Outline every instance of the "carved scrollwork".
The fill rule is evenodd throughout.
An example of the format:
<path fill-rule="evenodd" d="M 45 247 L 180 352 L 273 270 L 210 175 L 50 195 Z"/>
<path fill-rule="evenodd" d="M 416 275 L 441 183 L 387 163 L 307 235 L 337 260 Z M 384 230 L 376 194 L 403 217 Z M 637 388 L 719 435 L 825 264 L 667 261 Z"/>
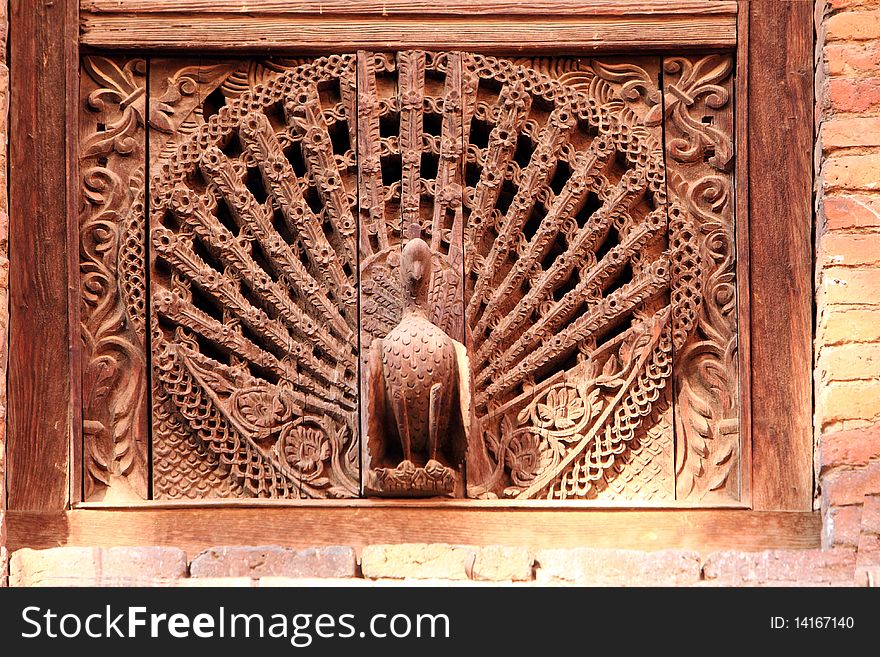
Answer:
<path fill-rule="evenodd" d="M 690 287 L 701 290 L 702 302 L 694 308 L 693 329 L 676 355 L 675 391 L 676 483 L 678 497 L 690 499 L 736 498 L 739 494 L 740 447 L 737 342 L 737 301 L 732 170 L 733 161 L 731 83 L 733 59 L 726 55 L 711 55 L 699 58 L 675 57 L 663 61 L 667 76 L 665 112 L 670 183 L 692 223 L 694 248 L 689 257 L 699 263 Z"/>
<path fill-rule="evenodd" d="M 162 113 L 160 107 L 147 101 L 144 59 L 84 57 L 81 76 L 82 93 L 80 151 L 81 191 L 80 214 L 80 253 L 83 415 L 84 465 L 84 495 L 86 500 L 121 500 L 146 498 L 148 490 L 146 371 L 143 336 L 129 318 L 135 314 L 142 322 L 145 312 L 145 296 L 131 313 L 120 290 L 119 262 L 125 249 L 126 217 L 143 227 L 142 208 L 134 200 L 144 180 L 145 125 Z M 143 257 L 134 266 L 142 273 Z"/>

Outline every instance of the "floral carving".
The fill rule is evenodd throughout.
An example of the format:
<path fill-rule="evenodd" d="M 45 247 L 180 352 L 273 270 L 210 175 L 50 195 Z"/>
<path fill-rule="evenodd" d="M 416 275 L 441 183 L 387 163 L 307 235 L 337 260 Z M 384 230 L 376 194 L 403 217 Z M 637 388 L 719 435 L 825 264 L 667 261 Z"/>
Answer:
<path fill-rule="evenodd" d="M 666 75 L 665 112 L 670 184 L 692 224 L 694 234 L 689 256 L 701 264 L 691 286 L 701 289 L 702 302 L 693 309 L 694 328 L 676 355 L 674 383 L 675 395 L 676 486 L 679 499 L 737 498 L 739 494 L 740 445 L 738 384 L 736 255 L 733 215 L 733 184 L 731 172 L 733 160 L 733 110 L 731 101 L 733 58 L 727 55 L 711 55 L 697 58 L 673 57 L 663 61 Z"/>
<path fill-rule="evenodd" d="M 331 457 L 331 444 L 322 429 L 300 425 L 295 427 L 289 427 L 281 437 L 284 455 L 290 465 L 300 471 L 306 480 L 314 479 L 321 474 L 324 462 Z"/>
<path fill-rule="evenodd" d="M 539 425 L 543 428 L 550 428 L 561 430 L 569 429 L 575 425 L 577 421 L 583 417 L 585 413 L 584 403 L 575 389 L 566 386 L 551 390 L 547 395 L 546 402 L 537 404 L 536 413 L 539 420 Z"/>
<path fill-rule="evenodd" d="M 81 329 L 83 344 L 82 382 L 83 396 L 84 484 L 85 500 L 146 498 L 148 488 L 147 454 L 146 363 L 143 344 L 120 292 L 118 263 L 129 216 L 143 228 L 142 208 L 135 200 L 144 179 L 145 155 L 144 111 L 147 105 L 144 74 L 145 60 L 87 57 L 83 59 L 82 84 L 84 96 L 80 120 L 82 131 L 80 158 L 81 181 L 80 234 Z"/>
<path fill-rule="evenodd" d="M 703 58 L 671 57 L 664 60 L 663 69 L 668 78 L 666 85 L 663 105 L 654 107 L 645 120 L 647 125 L 658 125 L 665 118 L 672 134 L 666 145 L 669 156 L 684 163 L 696 163 L 705 157 L 712 167 L 720 171 L 729 171 L 733 156 L 732 133 L 711 124 L 712 113 L 727 107 L 731 97 L 728 81 L 733 69 L 733 58 L 728 55 L 709 55 Z"/>

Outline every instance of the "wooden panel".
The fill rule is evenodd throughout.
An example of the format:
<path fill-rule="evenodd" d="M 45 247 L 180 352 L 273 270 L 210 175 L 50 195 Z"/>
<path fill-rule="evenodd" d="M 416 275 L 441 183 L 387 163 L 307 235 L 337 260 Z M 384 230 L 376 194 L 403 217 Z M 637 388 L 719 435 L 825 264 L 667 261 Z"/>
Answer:
<path fill-rule="evenodd" d="M 677 17 L 644 15 L 572 17 L 537 15 L 526 20 L 502 20 L 496 15 L 477 20 L 453 17 L 415 18 L 354 17 L 349 19 L 330 16 L 282 15 L 264 17 L 247 15 L 230 20 L 228 16 L 212 14 L 187 15 L 139 14 L 84 14 L 82 23 L 81 44 L 95 48 L 200 50 L 297 52 L 352 51 L 359 49 L 392 50 L 407 48 L 454 49 L 465 48 L 486 52 L 517 51 L 574 53 L 601 50 L 654 50 L 674 47 L 701 48 L 734 47 L 736 42 L 735 15 L 682 16 Z"/>
<path fill-rule="evenodd" d="M 811 351 L 812 321 L 811 237 L 812 139 L 813 88 L 811 3 L 753 0 L 749 6 L 749 124 L 751 303 L 752 354 L 753 503 L 755 509 L 810 509 L 812 496 Z"/>
<path fill-rule="evenodd" d="M 74 303 L 81 307 L 80 328 L 82 347 L 83 500 L 89 501 L 117 501 L 148 498 L 148 450 L 147 369 L 145 353 L 145 227 L 143 189 L 145 183 L 147 98 L 147 62 L 142 58 L 93 56 L 82 58 L 80 81 L 78 150 L 81 176 L 78 202 L 79 230 L 75 233 L 79 246 L 80 293 Z"/>
<path fill-rule="evenodd" d="M 636 14 L 732 15 L 737 13 L 736 1 L 678 0 L 672 3 L 667 0 L 589 0 L 573 3 L 562 0 L 539 0 L 526 3 L 508 0 L 472 0 L 468 3 L 457 0 L 438 2 L 434 0 L 402 0 L 378 3 L 374 0 L 323 0 L 319 3 L 312 0 L 229 0 L 219 3 L 214 0 L 81 0 L 82 12 L 105 13 L 213 13 L 226 14 L 245 13 L 251 15 L 294 14 L 354 14 L 377 13 L 380 7 L 382 15 L 412 14 L 429 15 L 476 15 L 496 13 L 506 15 L 544 15 L 548 13 L 563 13 L 570 16 L 585 15 L 601 15 L 624 16 Z"/>
<path fill-rule="evenodd" d="M 673 266 L 673 310 L 690 329 L 674 355 L 673 371 L 675 404 L 677 498 L 694 501 L 721 498 L 740 499 L 742 462 L 737 344 L 738 331 L 734 183 L 734 58 L 730 54 L 713 54 L 702 56 L 668 56 L 663 59 L 664 83 L 664 126 L 667 186 L 670 197 L 669 227 Z"/>
<path fill-rule="evenodd" d="M 821 518 L 818 513 L 756 513 L 748 511 L 604 511 L 490 510 L 470 508 L 394 508 L 366 505 L 356 507 L 338 506 L 287 508 L 173 508 L 156 510 L 138 509 L 114 511 L 76 510 L 62 514 L 11 512 L 8 517 L 9 549 L 13 551 L 23 547 L 154 545 L 181 547 L 191 556 L 220 542 L 225 545 L 282 545 L 301 548 L 322 545 L 349 545 L 359 549 L 368 544 L 414 542 L 493 545 L 524 545 L 533 549 L 544 548 L 593 547 L 647 550 L 670 548 L 696 549 L 705 553 L 721 549 L 756 550 L 775 548 L 807 549 L 819 547 Z"/>
<path fill-rule="evenodd" d="M 8 505 L 10 509 L 64 509 L 69 498 L 68 473 L 70 462 L 71 413 L 69 297 L 68 218 L 75 216 L 76 202 L 72 189 L 77 179 L 74 150 L 67 140 L 76 140 L 76 108 L 77 44 L 77 2 L 14 0 L 10 8 L 11 39 L 9 56 L 11 97 L 10 186 L 10 289 L 8 421 Z"/>

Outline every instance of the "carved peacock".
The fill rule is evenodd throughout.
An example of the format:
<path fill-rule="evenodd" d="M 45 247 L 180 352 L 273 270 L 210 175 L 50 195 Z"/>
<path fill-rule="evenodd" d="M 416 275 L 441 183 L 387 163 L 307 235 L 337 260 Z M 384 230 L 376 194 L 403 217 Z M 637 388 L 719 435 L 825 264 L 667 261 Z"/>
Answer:
<path fill-rule="evenodd" d="M 444 484 L 410 483 L 410 494 L 450 493 L 451 470 L 471 496 L 594 497 L 626 467 L 647 467 L 630 454 L 663 439 L 671 460 L 670 432 L 656 429 L 669 421 L 673 353 L 692 335 L 702 301 L 697 226 L 676 201 L 668 202 L 660 129 L 647 127 L 628 101 L 627 73 L 599 68 L 554 76 L 508 60 L 469 54 L 413 51 L 392 54 L 361 53 L 322 58 L 273 75 L 218 110 L 154 170 L 150 186 L 151 318 L 154 430 L 190 434 L 243 495 L 273 497 L 353 496 L 383 488 L 369 475 L 388 474 L 402 461 L 433 471 Z M 407 384 L 389 359 L 415 316 L 422 335 L 430 334 L 438 369 L 409 398 L 420 410 L 409 418 L 394 387 Z M 416 315 L 405 314 L 406 280 L 416 262 L 430 269 Z M 390 462 L 389 442 L 398 442 Z"/>

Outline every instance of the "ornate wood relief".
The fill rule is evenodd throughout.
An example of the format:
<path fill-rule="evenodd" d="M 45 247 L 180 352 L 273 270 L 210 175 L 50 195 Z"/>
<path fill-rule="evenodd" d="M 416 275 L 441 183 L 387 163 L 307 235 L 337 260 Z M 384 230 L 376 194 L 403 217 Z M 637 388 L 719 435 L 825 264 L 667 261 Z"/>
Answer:
<path fill-rule="evenodd" d="M 364 485 L 367 494 L 386 495 L 464 494 L 462 469 L 469 416 L 466 406 L 470 389 L 462 339 L 462 154 L 461 57 L 458 53 L 437 54 L 414 51 L 392 55 L 368 53 L 358 54 L 359 161 L 361 234 L 360 250 L 362 381 L 366 384 L 361 397 Z M 431 269 L 416 291 L 406 272 L 412 263 L 404 255 L 412 247 L 425 254 Z M 444 442 L 439 456 L 426 443 L 438 440 Z M 426 446 L 411 453 L 409 435 Z"/>
<path fill-rule="evenodd" d="M 740 499 L 740 450 L 738 372 L 736 331 L 737 311 L 733 206 L 733 114 L 732 91 L 733 58 L 728 55 L 710 55 L 702 57 L 670 57 L 663 60 L 665 88 L 662 116 L 665 124 L 668 184 L 677 197 L 677 208 L 685 214 L 695 230 L 695 251 L 687 254 L 697 265 L 698 275 L 681 291 L 697 301 L 695 327 L 676 356 L 674 376 L 677 498 L 693 500 Z M 646 120 L 656 126 L 662 121 L 658 106 Z M 683 299 L 674 297 L 673 304 L 678 306 Z"/>
<path fill-rule="evenodd" d="M 118 283 L 123 324 L 151 360 L 153 483 L 155 497 L 310 497 L 460 495 L 486 497 L 654 501 L 739 499 L 739 455 L 733 229 L 729 168 L 732 156 L 729 57 L 586 60 L 555 58 L 508 60 L 466 53 L 409 51 L 393 54 L 360 53 L 307 60 L 194 63 L 172 60 L 151 61 L 148 131 L 150 189 L 133 182 L 119 267 L 105 267 Z M 149 210 L 149 243 L 143 227 L 143 206 Z"/>
<path fill-rule="evenodd" d="M 146 405 L 147 379 L 144 336 L 144 320 L 147 300 L 144 287 L 144 205 L 137 193 L 143 188 L 145 173 L 145 124 L 164 120 L 164 109 L 148 101 L 146 86 L 146 61 L 142 58 L 85 57 L 81 67 L 80 164 L 82 194 L 80 205 L 80 248 L 82 356 L 84 500 L 107 501 L 147 498 L 148 490 L 148 432 L 149 410 Z"/>
<path fill-rule="evenodd" d="M 220 469 L 248 497 L 340 497 L 357 495 L 357 304 L 356 171 L 353 110 L 355 57 L 335 56 L 281 73 L 219 108 L 167 157 L 154 165 L 150 191 L 152 309 L 151 328 L 154 382 L 167 397 L 171 413 L 219 461 Z"/>

